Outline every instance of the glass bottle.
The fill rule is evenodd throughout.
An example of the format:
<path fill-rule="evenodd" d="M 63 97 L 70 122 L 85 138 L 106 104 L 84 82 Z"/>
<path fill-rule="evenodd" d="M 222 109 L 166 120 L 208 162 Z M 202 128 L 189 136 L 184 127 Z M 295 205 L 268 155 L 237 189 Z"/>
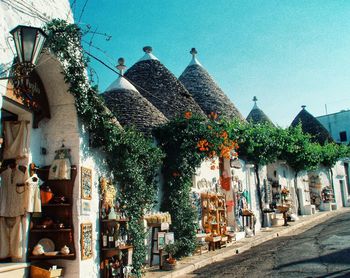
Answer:
<path fill-rule="evenodd" d="M 112 227 L 111 231 L 108 236 L 108 246 L 109 248 L 113 248 L 115 247 L 114 236 L 114 228 Z"/>
<path fill-rule="evenodd" d="M 107 233 L 102 232 L 102 246 L 103 248 L 107 248 L 108 242 L 108 237 Z"/>

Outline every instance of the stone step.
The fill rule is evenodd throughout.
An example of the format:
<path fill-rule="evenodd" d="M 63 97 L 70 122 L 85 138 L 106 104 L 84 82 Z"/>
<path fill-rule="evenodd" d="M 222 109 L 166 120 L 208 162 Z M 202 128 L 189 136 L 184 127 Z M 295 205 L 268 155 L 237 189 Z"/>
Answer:
<path fill-rule="evenodd" d="M 0 278 L 7 278 L 11 277 L 22 278 L 29 277 L 29 264 L 27 263 L 2 263 L 4 264 L 0 264 Z"/>
<path fill-rule="evenodd" d="M 282 226 L 284 223 L 284 219 L 282 218 L 283 219 L 277 218 L 273 219 L 272 220 L 272 226 L 274 227 L 278 226 Z"/>

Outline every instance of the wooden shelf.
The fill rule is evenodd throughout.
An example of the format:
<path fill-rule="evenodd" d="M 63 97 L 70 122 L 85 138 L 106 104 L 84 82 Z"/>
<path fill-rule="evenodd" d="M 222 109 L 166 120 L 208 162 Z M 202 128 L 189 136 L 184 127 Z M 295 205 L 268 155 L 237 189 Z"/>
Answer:
<path fill-rule="evenodd" d="M 31 229 L 30 232 L 37 233 L 47 233 L 64 232 L 70 232 L 73 230 L 70 228 L 63 228 L 61 229 Z"/>
<path fill-rule="evenodd" d="M 29 256 L 29 259 L 34 260 L 43 260 L 60 259 L 75 259 L 75 255 L 76 254 L 72 253 L 67 255 L 60 254 L 54 255 L 56 256 L 40 255 L 35 256 L 33 255 Z"/>
<path fill-rule="evenodd" d="M 73 206 L 69 203 L 61 203 L 57 204 L 53 203 L 49 203 L 47 204 L 42 204 L 42 207 L 70 207 Z"/>
<path fill-rule="evenodd" d="M 47 187 L 48 185 L 55 196 L 63 196 L 66 198 L 65 203 L 53 203 L 42 204 L 42 210 L 41 217 L 32 218 L 34 226 L 33 228 L 29 230 L 28 255 L 28 260 L 42 260 L 65 259 L 72 260 L 76 258 L 76 253 L 74 241 L 74 231 L 72 205 L 74 184 L 77 176 L 77 167 L 73 166 L 71 168 L 71 180 L 49 180 L 48 178 L 50 166 L 46 166 L 41 168 L 37 169 L 37 174 Z M 31 252 L 41 239 L 47 237 L 51 239 L 58 250 L 66 245 L 70 250 L 72 254 L 66 255 L 60 254 L 53 256 L 42 255 L 38 256 L 33 256 Z M 53 225 L 46 228 L 40 228 L 40 226 L 46 217 L 52 219 L 54 223 L 64 223 L 65 227 L 63 228 L 58 228 L 58 226 Z"/>
<path fill-rule="evenodd" d="M 202 218 L 202 222 L 206 230 L 209 230 L 213 237 L 214 234 L 219 236 L 223 235 L 226 231 L 227 222 L 226 221 L 226 215 L 225 196 L 219 194 L 211 193 L 201 193 Z"/>
<path fill-rule="evenodd" d="M 131 245 L 126 245 L 124 246 L 115 247 L 109 248 L 101 248 L 102 251 L 106 251 L 121 250 L 125 250 L 133 248 L 133 246 Z"/>
<path fill-rule="evenodd" d="M 101 222 L 128 222 L 129 220 L 129 218 L 125 218 L 123 219 L 117 219 L 119 220 L 115 219 L 102 219 Z"/>

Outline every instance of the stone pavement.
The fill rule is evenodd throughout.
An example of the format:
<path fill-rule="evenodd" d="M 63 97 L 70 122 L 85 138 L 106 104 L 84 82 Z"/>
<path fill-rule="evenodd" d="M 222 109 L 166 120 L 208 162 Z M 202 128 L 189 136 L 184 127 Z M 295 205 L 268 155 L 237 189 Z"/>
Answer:
<path fill-rule="evenodd" d="M 344 213 L 350 213 L 350 208 L 342 208 L 335 211 L 325 212 L 319 212 L 314 215 L 306 216 L 302 216 L 297 222 L 289 222 L 289 226 L 274 227 L 269 229 L 257 232 L 255 237 L 250 238 L 246 238 L 240 241 L 239 241 L 228 247 L 205 253 L 205 254 L 184 258 L 178 262 L 176 269 L 171 271 L 164 271 L 154 268 L 147 270 L 145 277 L 148 278 L 156 278 L 160 277 L 169 278 L 183 276 L 197 269 L 207 265 L 241 253 L 255 246 L 272 239 L 281 236 L 289 236 L 301 233 L 335 216 Z"/>

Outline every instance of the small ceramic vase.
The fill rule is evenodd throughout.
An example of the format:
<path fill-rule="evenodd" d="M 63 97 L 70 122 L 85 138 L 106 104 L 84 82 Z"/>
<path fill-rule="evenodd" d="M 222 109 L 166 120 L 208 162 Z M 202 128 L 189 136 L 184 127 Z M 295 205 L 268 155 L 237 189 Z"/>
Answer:
<path fill-rule="evenodd" d="M 112 208 L 109 214 L 108 215 L 108 219 L 113 220 L 111 219 L 116 219 L 117 216 L 114 209 Z"/>
<path fill-rule="evenodd" d="M 69 246 L 68 248 L 65 244 L 61 249 L 61 253 L 64 255 L 68 255 L 70 252 Z"/>
<path fill-rule="evenodd" d="M 34 248 L 32 252 L 33 256 L 34 254 L 35 256 L 44 254 L 44 250 L 42 245 L 41 244 L 37 244 Z"/>

